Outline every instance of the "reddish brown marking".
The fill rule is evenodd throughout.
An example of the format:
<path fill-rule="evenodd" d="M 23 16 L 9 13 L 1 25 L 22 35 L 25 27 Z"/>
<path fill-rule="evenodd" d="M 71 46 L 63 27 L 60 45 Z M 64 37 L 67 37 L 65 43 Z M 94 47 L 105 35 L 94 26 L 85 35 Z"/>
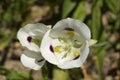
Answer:
<path fill-rule="evenodd" d="M 80 55 L 76 57 L 72 60 L 75 60 L 79 58 L 80 56 Z"/>
<path fill-rule="evenodd" d="M 41 59 L 36 62 L 41 62 L 45 60 L 43 59 Z"/>
<path fill-rule="evenodd" d="M 67 27 L 69 28 L 66 28 L 63 30 L 74 31 L 74 29 Z"/>
<path fill-rule="evenodd" d="M 30 36 L 28 36 L 27 39 L 28 42 L 31 42 L 32 41 L 32 37 Z"/>
<path fill-rule="evenodd" d="M 50 47 L 49 47 L 51 52 L 55 53 L 54 52 L 53 47 L 51 44 Z"/>

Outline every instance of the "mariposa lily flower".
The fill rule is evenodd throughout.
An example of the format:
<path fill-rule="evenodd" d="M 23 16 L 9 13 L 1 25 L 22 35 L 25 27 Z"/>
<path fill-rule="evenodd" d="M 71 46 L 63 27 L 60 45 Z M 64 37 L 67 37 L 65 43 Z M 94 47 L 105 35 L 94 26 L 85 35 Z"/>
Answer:
<path fill-rule="evenodd" d="M 28 49 L 34 51 L 39 52 L 40 50 L 39 51 L 39 46 L 41 42 L 43 36 L 49 29 L 50 28 L 46 27 L 46 25 L 39 23 L 35 23 L 37 24 L 28 24 L 22 28 L 18 31 L 17 37 L 22 45 L 23 46 L 27 47 Z"/>
<path fill-rule="evenodd" d="M 41 53 L 44 58 L 49 62 L 56 65 L 60 68 L 64 69 L 68 69 L 72 68 L 79 67 L 84 63 L 88 55 L 89 51 L 89 46 L 97 42 L 96 41 L 96 40 L 91 39 L 91 33 L 88 27 L 83 23 L 81 21 L 69 18 L 65 19 L 64 19 L 56 23 L 54 27 L 50 30 L 47 31 L 42 40 L 40 48 Z"/>
<path fill-rule="evenodd" d="M 20 56 L 22 64 L 25 66 L 35 70 L 37 70 L 41 68 L 45 62 L 45 59 L 41 56 L 41 52 L 40 51 L 39 46 L 41 43 L 42 38 L 44 35 L 50 28 L 47 28 L 49 27 L 45 25 L 40 23 L 36 23 L 38 24 L 29 24 L 25 26 L 18 31 L 17 37 L 22 45 L 23 46 L 24 46 L 28 48 L 29 49 L 22 52 L 24 53 Z"/>

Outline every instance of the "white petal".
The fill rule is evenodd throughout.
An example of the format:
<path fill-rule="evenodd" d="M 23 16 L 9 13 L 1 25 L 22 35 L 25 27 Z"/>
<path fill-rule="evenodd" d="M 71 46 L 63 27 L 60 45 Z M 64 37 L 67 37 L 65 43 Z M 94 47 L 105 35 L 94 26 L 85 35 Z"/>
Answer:
<path fill-rule="evenodd" d="M 34 24 L 29 24 L 25 26 L 28 30 L 29 29 L 30 34 L 31 34 L 40 38 L 44 37 L 42 36 L 51 28 L 49 28 L 45 25 L 41 23 L 38 23 Z"/>
<path fill-rule="evenodd" d="M 50 30 L 48 31 L 47 31 L 42 40 L 40 48 L 41 53 L 44 58 L 49 62 L 53 64 L 58 64 L 58 62 L 54 54 L 50 49 L 50 45 L 52 48 L 51 44 L 53 40 L 50 36 L 49 38 L 49 34 Z"/>
<path fill-rule="evenodd" d="M 88 55 L 89 51 L 89 46 L 87 41 L 86 44 L 82 53 L 81 53 L 79 58 L 78 59 L 69 61 L 64 63 L 65 64 L 59 65 L 58 66 L 58 67 L 64 69 L 68 69 L 77 67 L 81 67 L 82 65 L 85 61 Z"/>
<path fill-rule="evenodd" d="M 82 36 L 84 36 L 82 37 L 88 40 L 91 38 L 91 34 L 89 28 L 86 26 L 88 25 L 86 25 L 82 22 L 81 21 L 69 18 L 65 19 L 64 19 L 56 23 L 54 27 L 53 28 L 50 33 L 52 37 L 55 37 L 59 36 L 61 32 L 67 28 L 72 29 L 76 32 L 80 34 Z"/>
<path fill-rule="evenodd" d="M 43 24 L 38 23 L 36 24 L 29 24 L 22 28 L 18 31 L 17 37 L 22 45 L 23 46 L 24 46 L 31 50 L 35 51 L 39 51 L 39 46 L 37 46 L 41 44 L 36 45 L 36 44 L 32 42 L 31 43 L 26 39 L 30 36 L 33 37 L 41 41 L 42 38 L 46 31 L 50 29 L 48 28 L 47 27 L 47 26 Z"/>
<path fill-rule="evenodd" d="M 44 58 L 39 54 L 41 53 L 37 53 L 29 50 L 25 50 L 21 56 L 21 60 L 22 64 L 26 67 L 28 67 L 32 69 L 37 70 L 41 68 L 45 62 L 46 61 L 42 59 Z"/>

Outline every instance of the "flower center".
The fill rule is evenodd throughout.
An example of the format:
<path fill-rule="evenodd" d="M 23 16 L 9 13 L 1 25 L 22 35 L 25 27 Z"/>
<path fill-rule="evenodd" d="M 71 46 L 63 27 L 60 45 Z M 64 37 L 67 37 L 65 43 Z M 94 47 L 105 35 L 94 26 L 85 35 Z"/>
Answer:
<path fill-rule="evenodd" d="M 82 44 L 83 46 L 83 41 L 76 37 L 79 37 L 77 33 L 72 30 L 65 30 L 64 34 L 65 32 L 65 34 L 60 36 L 60 37 L 57 38 L 59 39 L 55 39 L 57 40 L 52 42 L 57 42 L 52 44 L 53 45 L 52 48 L 54 50 L 50 50 L 56 54 L 54 55 L 60 55 L 60 59 L 63 60 L 61 59 L 74 60 L 78 58 L 79 58 L 81 49 Z"/>
<path fill-rule="evenodd" d="M 65 46 L 60 46 L 58 47 L 58 46 L 55 46 L 55 48 L 58 48 L 57 51 L 54 52 L 61 53 L 62 51 L 65 52 L 64 55 L 62 56 L 62 58 L 67 58 L 68 56 L 71 56 L 71 59 L 73 59 L 80 55 L 80 48 L 82 45 L 79 45 L 78 43 L 81 43 L 81 42 L 79 42 L 77 43 L 76 41 L 73 41 L 73 40 L 67 40 L 67 42 L 64 42 L 63 40 L 62 42 L 64 42 L 64 43 L 61 44 Z M 76 46 L 73 45 L 76 45 Z M 76 46 L 78 46 L 76 47 Z M 61 41 L 61 40 L 60 40 Z"/>

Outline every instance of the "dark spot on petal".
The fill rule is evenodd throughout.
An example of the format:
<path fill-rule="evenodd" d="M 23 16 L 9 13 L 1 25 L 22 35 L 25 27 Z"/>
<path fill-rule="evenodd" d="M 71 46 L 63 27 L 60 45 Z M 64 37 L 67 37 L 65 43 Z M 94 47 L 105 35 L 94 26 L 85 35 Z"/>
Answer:
<path fill-rule="evenodd" d="M 32 41 L 32 37 L 30 36 L 28 36 L 27 39 L 28 42 L 31 42 Z"/>
<path fill-rule="evenodd" d="M 50 45 L 50 51 L 54 53 L 53 47 L 54 46 Z"/>
<path fill-rule="evenodd" d="M 36 62 L 41 62 L 45 60 L 43 59 L 41 59 Z"/>
<path fill-rule="evenodd" d="M 67 27 L 69 28 L 66 28 L 63 30 L 74 31 L 74 29 Z"/>
<path fill-rule="evenodd" d="M 76 57 L 72 60 L 75 60 L 79 58 L 80 56 L 80 55 Z"/>

